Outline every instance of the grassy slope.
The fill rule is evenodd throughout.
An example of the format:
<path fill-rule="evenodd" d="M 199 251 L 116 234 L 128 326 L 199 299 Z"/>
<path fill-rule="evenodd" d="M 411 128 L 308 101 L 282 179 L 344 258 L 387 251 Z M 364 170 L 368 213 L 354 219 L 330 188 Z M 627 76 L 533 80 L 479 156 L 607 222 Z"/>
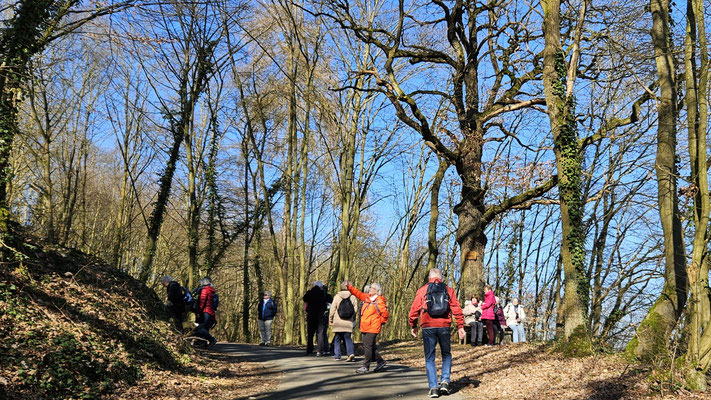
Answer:
<path fill-rule="evenodd" d="M 163 304 L 154 291 L 127 275 L 98 260 L 75 250 L 39 245 L 28 239 L 4 246 L 0 274 L 0 398 L 93 398 L 98 397 L 151 398 L 198 398 L 206 392 L 215 398 L 233 396 L 235 391 L 256 393 L 266 389 L 256 380 L 263 367 L 257 364 L 232 362 L 229 358 L 218 361 L 197 353 L 187 346 L 165 318 Z"/>

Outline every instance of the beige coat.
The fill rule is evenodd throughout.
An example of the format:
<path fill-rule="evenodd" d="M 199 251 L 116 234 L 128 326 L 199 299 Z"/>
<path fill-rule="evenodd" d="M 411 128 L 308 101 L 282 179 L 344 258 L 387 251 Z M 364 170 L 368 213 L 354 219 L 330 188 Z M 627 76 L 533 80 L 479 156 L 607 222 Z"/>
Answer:
<path fill-rule="evenodd" d="M 465 318 L 465 324 L 469 324 L 476 321 L 475 314 L 477 310 L 479 313 L 483 313 L 479 302 L 476 306 L 472 304 L 470 300 L 465 300 L 465 306 L 463 309 L 463 314 Z"/>
<path fill-rule="evenodd" d="M 352 332 L 355 325 L 355 318 L 358 312 L 357 302 L 355 297 L 347 290 L 338 292 L 334 297 L 329 314 L 329 323 L 332 327 L 332 332 Z M 340 318 L 337 311 L 341 301 L 350 301 L 353 303 L 355 312 L 351 320 L 344 320 Z"/>

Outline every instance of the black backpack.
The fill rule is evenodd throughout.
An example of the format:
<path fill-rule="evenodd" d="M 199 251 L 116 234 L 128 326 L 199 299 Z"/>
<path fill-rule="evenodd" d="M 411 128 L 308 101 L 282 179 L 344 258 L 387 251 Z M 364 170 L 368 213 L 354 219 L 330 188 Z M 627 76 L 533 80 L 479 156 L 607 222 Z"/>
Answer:
<path fill-rule="evenodd" d="M 426 310 L 431 317 L 440 318 L 446 316 L 449 311 L 449 304 L 450 300 L 446 284 L 442 282 L 432 282 L 428 284 L 427 292 L 425 297 L 426 303 Z"/>
<path fill-rule="evenodd" d="M 355 313 L 355 310 L 353 305 L 349 298 L 347 299 L 342 299 L 337 309 L 338 315 L 341 319 L 346 320 L 351 320 Z"/>

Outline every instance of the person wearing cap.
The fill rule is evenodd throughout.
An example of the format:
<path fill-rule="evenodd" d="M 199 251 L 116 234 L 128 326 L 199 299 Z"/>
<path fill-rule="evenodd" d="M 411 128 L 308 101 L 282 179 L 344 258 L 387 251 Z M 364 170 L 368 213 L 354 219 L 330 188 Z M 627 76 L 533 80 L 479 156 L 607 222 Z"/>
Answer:
<path fill-rule="evenodd" d="M 324 333 L 328 326 L 327 321 L 324 317 L 328 301 L 326 295 L 323 290 L 323 283 L 320 281 L 316 281 L 311 289 L 303 296 L 303 300 L 306 306 L 307 322 L 307 344 L 306 355 L 311 355 L 314 350 L 313 336 L 316 335 L 317 341 L 317 356 L 327 355 L 328 351 L 328 344 L 324 339 Z"/>
<path fill-rule="evenodd" d="M 264 291 L 262 300 L 261 298 L 258 305 L 258 322 L 261 338 L 260 346 L 266 346 L 271 344 L 271 328 L 273 320 L 277 312 L 277 305 L 273 299 L 270 291 Z"/>

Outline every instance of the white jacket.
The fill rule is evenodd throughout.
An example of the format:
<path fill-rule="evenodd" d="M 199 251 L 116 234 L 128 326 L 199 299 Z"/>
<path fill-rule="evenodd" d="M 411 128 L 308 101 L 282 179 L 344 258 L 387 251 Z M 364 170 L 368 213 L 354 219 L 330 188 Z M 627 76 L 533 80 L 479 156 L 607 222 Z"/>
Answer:
<path fill-rule="evenodd" d="M 526 316 L 523 306 L 519 304 L 518 307 L 518 315 L 521 322 L 517 322 L 516 317 L 516 313 L 514 305 L 511 302 L 504 307 L 504 315 L 506 320 L 507 326 L 522 324 L 525 320 Z"/>

